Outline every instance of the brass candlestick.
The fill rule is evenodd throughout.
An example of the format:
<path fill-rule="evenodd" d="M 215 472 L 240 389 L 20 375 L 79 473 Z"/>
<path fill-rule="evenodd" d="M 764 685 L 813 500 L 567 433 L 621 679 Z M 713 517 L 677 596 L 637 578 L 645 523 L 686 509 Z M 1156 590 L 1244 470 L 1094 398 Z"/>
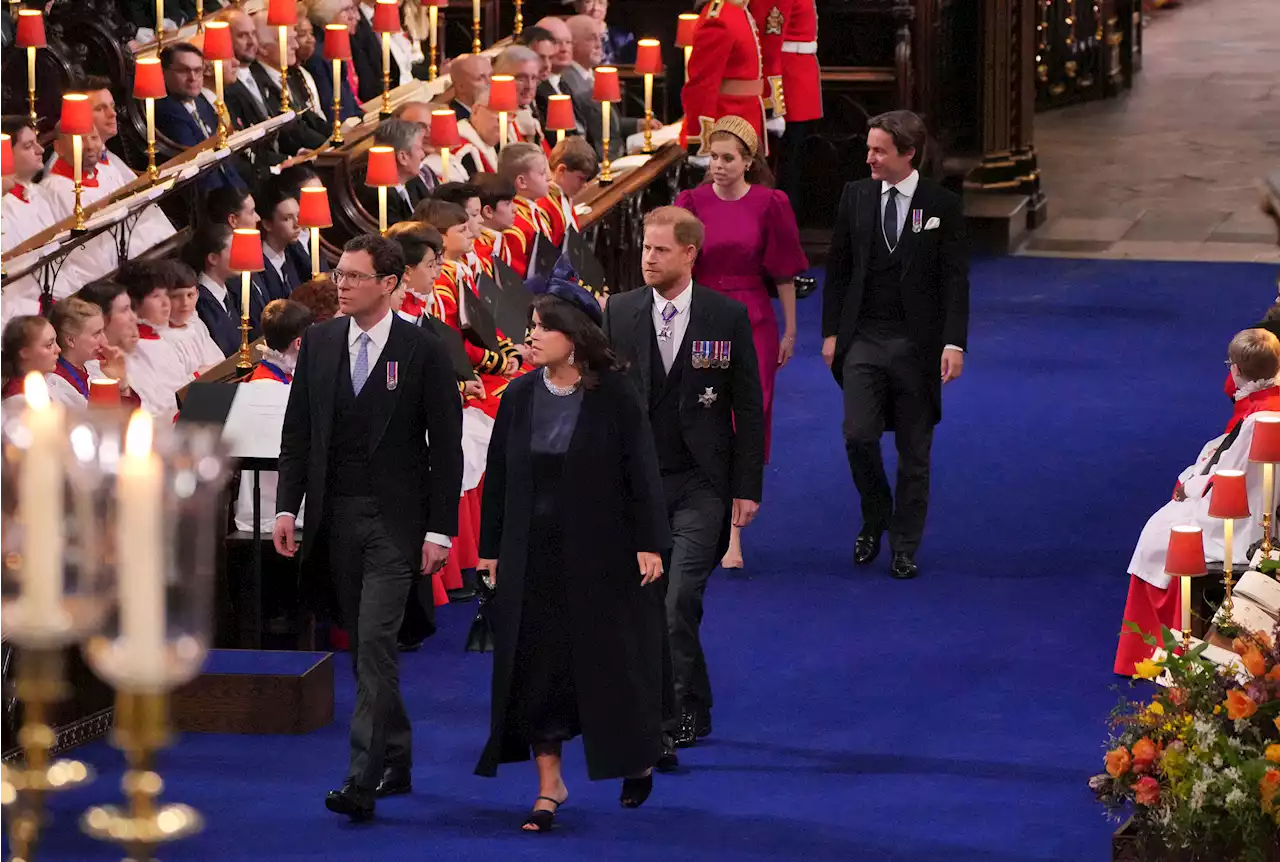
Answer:
<path fill-rule="evenodd" d="M 1261 547 L 1264 559 L 1269 559 L 1273 549 L 1272 538 L 1272 521 L 1274 509 L 1274 472 L 1275 466 L 1272 462 L 1263 463 L 1263 506 L 1262 523 L 1264 535 Z"/>
<path fill-rule="evenodd" d="M 333 144 L 340 144 L 344 141 L 341 129 L 341 107 L 342 61 L 338 59 L 333 59 L 333 130 L 331 139 Z"/>
<path fill-rule="evenodd" d="M 392 115 L 389 96 L 390 82 L 390 61 L 391 57 L 390 46 L 391 34 L 383 32 L 382 37 L 382 50 L 383 70 L 382 79 L 383 83 L 382 100 L 380 115 L 383 119 Z"/>
<path fill-rule="evenodd" d="M 29 123 L 33 130 L 38 126 L 38 116 L 36 108 L 36 53 L 38 49 L 34 47 L 27 47 L 28 67 L 28 89 L 29 111 Z"/>
<path fill-rule="evenodd" d="M 229 124 L 227 120 L 228 113 L 224 100 L 224 81 L 223 60 L 214 60 L 215 84 L 216 90 L 215 94 L 216 98 L 215 110 L 218 120 L 216 148 L 221 149 L 226 148 L 228 143 L 228 130 Z"/>
<path fill-rule="evenodd" d="M 203 20 L 204 14 L 204 7 L 203 0 L 196 0 L 196 4 L 195 8 L 196 12 L 197 29 L 198 33 L 203 34 L 205 29 Z"/>
<path fill-rule="evenodd" d="M 281 114 L 291 111 L 291 105 L 288 81 L 288 58 L 287 51 L 289 26 L 279 26 L 279 41 L 281 84 Z"/>
<path fill-rule="evenodd" d="M 1233 605 L 1233 555 L 1234 519 L 1226 518 L 1223 523 L 1224 529 L 1224 581 L 1225 593 L 1223 605 L 1224 622 L 1230 624 Z"/>
<path fill-rule="evenodd" d="M 482 51 L 481 34 L 481 11 L 480 0 L 473 0 L 473 41 L 472 50 L 474 54 L 478 54 Z"/>
<path fill-rule="evenodd" d="M 428 8 L 429 52 L 428 82 L 434 81 L 438 75 L 437 54 L 438 28 L 438 7 L 433 3 Z"/>
<path fill-rule="evenodd" d="M 653 112 L 652 107 L 653 81 L 655 77 L 650 73 L 645 73 L 644 78 L 645 120 L 643 153 L 649 153 L 653 152 L 652 131 Z"/>
<path fill-rule="evenodd" d="M 514 25 L 513 29 L 514 35 L 518 36 L 522 33 L 523 27 L 523 0 L 514 0 Z"/>
<path fill-rule="evenodd" d="M 148 176 L 152 182 L 158 181 L 159 177 L 158 168 L 156 164 L 155 125 L 154 106 L 156 100 L 152 98 L 146 98 L 145 103 L 145 108 L 147 124 L 147 142 Z"/>
<path fill-rule="evenodd" d="M 611 103 L 604 99 L 601 103 L 602 113 L 602 152 L 603 158 L 598 182 L 607 183 L 613 180 L 611 167 L 610 150 Z"/>
<path fill-rule="evenodd" d="M 201 830 L 203 823 L 200 814 L 189 806 L 180 804 L 159 805 L 156 800 L 163 789 L 163 779 L 153 769 L 154 753 L 169 744 L 171 738 L 168 711 L 169 692 L 137 692 L 119 689 L 116 700 L 113 745 L 125 752 L 128 768 L 122 780 L 122 787 L 128 799 L 128 810 L 115 805 L 90 808 L 82 817 L 81 828 L 92 837 L 121 845 L 127 851 L 130 862 L 152 862 L 157 845 L 183 838 Z"/>
<path fill-rule="evenodd" d="M 83 137 L 79 135 L 73 135 L 73 170 L 74 192 L 74 231 L 85 231 L 86 227 L 82 202 L 83 187 L 82 178 L 83 152 Z"/>
<path fill-rule="evenodd" d="M 24 753 L 24 765 L 3 768 L 0 798 L 5 805 L 16 805 L 10 819 L 12 860 L 31 860 L 43 821 L 45 794 L 77 787 L 91 780 L 92 772 L 85 764 L 71 760 L 62 760 L 49 764 L 49 753 L 56 741 L 55 733 L 48 723 L 48 707 L 65 699 L 70 691 L 65 679 L 64 655 L 59 648 L 24 648 L 19 652 L 15 684 L 16 695 L 23 705 L 23 725 L 17 736 Z"/>

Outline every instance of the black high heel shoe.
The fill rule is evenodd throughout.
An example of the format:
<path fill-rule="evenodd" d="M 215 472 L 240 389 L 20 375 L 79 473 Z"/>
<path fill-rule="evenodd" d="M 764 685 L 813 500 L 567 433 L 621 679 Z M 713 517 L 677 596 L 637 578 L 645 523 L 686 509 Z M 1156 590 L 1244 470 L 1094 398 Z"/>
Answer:
<path fill-rule="evenodd" d="M 653 787 L 653 776 L 651 771 L 648 775 L 640 778 L 624 778 L 621 789 L 620 802 L 623 807 L 632 809 L 640 807 L 651 794 Z"/>
<path fill-rule="evenodd" d="M 534 808 L 522 824 L 522 831 L 536 833 L 544 833 L 550 831 L 553 827 L 558 810 L 567 800 L 558 800 L 545 796 L 539 796 L 535 801 L 548 801 L 556 807 L 550 810 Z M 526 828 L 530 826 L 537 827 L 532 829 Z"/>

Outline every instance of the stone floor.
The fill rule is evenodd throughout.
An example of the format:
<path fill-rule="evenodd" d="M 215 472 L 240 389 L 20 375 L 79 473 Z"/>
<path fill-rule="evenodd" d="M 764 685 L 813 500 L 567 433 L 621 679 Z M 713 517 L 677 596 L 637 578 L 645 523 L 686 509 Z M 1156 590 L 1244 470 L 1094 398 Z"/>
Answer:
<path fill-rule="evenodd" d="M 1280 6 L 1275 0 L 1185 0 L 1179 8 L 1164 10 L 1150 17 L 1144 34 L 1144 65 L 1133 88 L 1118 98 L 1037 114 L 1035 136 L 1051 220 L 1030 235 L 1020 254 L 1101 258 L 1280 262 L 1275 227 L 1258 209 L 1260 178 L 1280 170 Z"/>

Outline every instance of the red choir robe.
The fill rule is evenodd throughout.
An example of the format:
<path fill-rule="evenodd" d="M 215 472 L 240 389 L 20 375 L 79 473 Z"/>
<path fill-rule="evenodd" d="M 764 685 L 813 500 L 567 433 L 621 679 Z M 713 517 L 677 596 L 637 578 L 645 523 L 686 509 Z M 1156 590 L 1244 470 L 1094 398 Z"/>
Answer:
<path fill-rule="evenodd" d="M 500 351 L 492 351 L 473 343 L 464 336 L 465 348 L 478 378 L 484 387 L 487 398 L 473 402 L 491 417 L 496 417 L 499 400 L 509 382 L 509 378 L 503 375 L 503 371 L 512 357 L 519 356 L 509 339 L 503 338 Z M 474 277 L 469 267 L 462 261 L 445 261 L 440 275 L 435 282 L 437 316 L 445 323 L 459 332 L 463 332 L 460 309 L 462 290 L 474 291 Z"/>
<path fill-rule="evenodd" d="M 569 227 L 580 230 L 573 204 L 569 197 L 556 184 L 552 183 L 547 196 L 538 200 L 535 204 L 549 226 L 548 235 L 557 248 L 562 246 Z"/>
<path fill-rule="evenodd" d="M 1224 434 L 1206 444 L 1195 462 L 1180 474 L 1177 486 L 1186 499 L 1173 499 L 1152 515 L 1144 528 L 1129 564 L 1130 584 L 1122 621 L 1135 623 L 1144 632 L 1158 637 L 1163 626 L 1181 629 L 1180 583 L 1164 574 L 1164 562 L 1170 529 L 1177 524 L 1193 524 L 1202 527 L 1207 560 L 1223 560 L 1226 552 L 1221 519 L 1208 517 L 1213 471 L 1225 469 L 1244 469 L 1252 511 L 1263 512 L 1261 466 L 1248 461 L 1254 418 L 1260 412 L 1280 412 L 1280 387 L 1273 385 L 1237 400 Z M 1150 657 L 1153 649 L 1126 626 L 1121 631 L 1114 667 L 1116 674 L 1131 675 L 1137 662 Z M 1246 550 L 1262 536 L 1258 518 L 1237 521 L 1231 557 L 1237 566 L 1247 565 Z"/>
<path fill-rule="evenodd" d="M 539 233 L 551 237 L 551 227 L 547 222 L 545 216 L 535 203 L 518 196 L 514 201 L 515 217 L 512 227 L 503 232 L 503 243 L 506 248 L 506 255 L 505 259 L 522 279 L 527 277 L 535 240 Z"/>

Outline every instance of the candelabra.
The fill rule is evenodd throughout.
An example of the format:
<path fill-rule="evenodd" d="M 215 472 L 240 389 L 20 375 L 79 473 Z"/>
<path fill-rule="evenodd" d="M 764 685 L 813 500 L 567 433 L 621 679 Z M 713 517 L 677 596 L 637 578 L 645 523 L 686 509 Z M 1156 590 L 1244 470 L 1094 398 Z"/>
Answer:
<path fill-rule="evenodd" d="M 74 232 L 82 232 L 86 230 L 83 203 L 83 136 L 94 133 L 93 116 L 93 109 L 85 93 L 66 93 L 63 97 L 60 121 L 61 132 L 72 137 L 73 150 L 74 216 Z"/>
<path fill-rule="evenodd" d="M 40 9 L 19 9 L 17 15 L 14 38 L 14 44 L 18 47 L 26 49 L 27 56 L 29 123 L 34 130 L 37 126 L 38 118 L 36 107 L 36 62 L 38 49 L 47 46 L 43 15 Z"/>
<path fill-rule="evenodd" d="M 133 96 L 144 101 L 147 130 L 148 177 L 154 182 L 160 177 L 156 164 L 155 127 L 155 100 L 167 96 L 159 59 L 154 57 L 140 59 L 136 62 Z"/>
<path fill-rule="evenodd" d="M 641 39 L 637 44 L 637 52 L 635 71 L 644 75 L 644 99 L 645 111 L 643 152 L 650 154 L 653 150 L 652 130 L 653 122 L 653 114 L 652 105 L 654 76 L 663 72 L 663 64 L 661 56 L 661 45 L 657 39 Z"/>
<path fill-rule="evenodd" d="M 350 34 L 346 24 L 328 24 L 325 28 L 324 54 L 326 59 L 330 60 L 332 64 L 333 100 L 333 128 L 331 140 L 334 145 L 341 144 L 344 140 L 341 128 L 342 61 L 351 61 Z"/>
<path fill-rule="evenodd" d="M 229 253 L 229 267 L 234 272 L 239 272 L 241 276 L 241 343 L 238 357 L 237 370 L 247 371 L 253 366 L 249 344 L 251 287 L 252 273 L 263 271 L 264 263 L 260 232 L 256 229 L 234 229 Z"/>
<path fill-rule="evenodd" d="M 398 0 L 376 0 L 372 24 L 373 30 L 381 36 L 382 60 L 382 81 L 383 85 L 380 115 L 384 119 L 392 114 L 389 93 L 390 88 L 391 46 L 392 35 L 401 32 L 401 20 Z"/>

